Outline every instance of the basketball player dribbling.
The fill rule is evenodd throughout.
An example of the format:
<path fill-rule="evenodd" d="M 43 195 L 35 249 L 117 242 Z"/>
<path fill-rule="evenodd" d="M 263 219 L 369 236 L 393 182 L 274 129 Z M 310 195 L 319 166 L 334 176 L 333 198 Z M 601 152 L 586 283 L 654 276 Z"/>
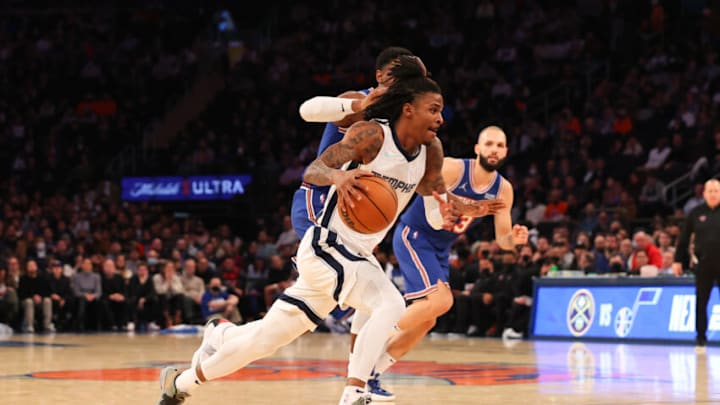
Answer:
<path fill-rule="evenodd" d="M 303 179 L 313 184 L 331 186 L 319 223 L 305 232 L 298 251 L 297 260 L 299 278 L 272 306 L 264 318 L 244 325 L 221 322 L 216 323 L 194 355 L 190 368 L 180 373 L 170 366 L 161 372 L 161 405 L 181 404 L 202 383 L 228 375 L 253 361 L 270 355 L 306 332 L 314 330 L 336 305 L 351 306 L 368 315 L 367 321 L 360 331 L 348 367 L 348 379 L 339 404 L 356 405 L 370 403 L 370 397 L 365 390 L 366 383 L 395 325 L 405 311 L 405 303 L 399 292 L 381 270 L 379 264 L 372 254 L 374 248 L 384 237 L 416 191 L 424 197 L 427 221 L 436 229 L 452 226 L 456 219 L 449 204 L 441 171 L 443 160 L 442 145 L 435 135 L 443 122 L 442 115 L 443 101 L 440 89 L 435 82 L 423 75 L 396 77 L 393 86 L 365 111 L 366 121 L 357 122 L 350 127 L 342 141 L 327 148 L 307 169 Z M 359 198 L 357 179 L 372 173 L 396 180 L 394 189 L 398 200 L 398 212 L 386 229 L 374 234 L 362 234 L 354 231 L 342 222 L 337 211 L 337 204 L 354 205 L 352 200 Z M 389 121 L 372 119 L 386 117 Z"/>
<path fill-rule="evenodd" d="M 348 126 L 363 119 L 363 111 L 369 105 L 390 86 L 393 80 L 392 70 L 397 70 L 408 64 L 423 63 L 413 56 L 412 52 L 402 47 L 392 46 L 386 48 L 377 55 L 375 65 L 375 76 L 378 86 L 373 90 L 369 88 L 359 91 L 348 91 L 337 97 L 314 97 L 302 103 L 300 109 L 300 115 L 306 122 L 327 122 L 318 149 L 318 156 L 329 146 L 341 140 Z M 294 195 L 291 210 L 292 226 L 301 240 L 307 229 L 316 224 L 318 215 L 322 208 L 329 189 L 329 186 L 319 186 L 304 182 Z M 368 389 L 374 402 L 394 401 L 394 394 L 382 388 L 379 378 L 379 373 L 374 373 L 368 381 Z M 350 350 L 352 354 L 357 333 L 367 319 L 364 314 L 356 313 L 352 324 Z M 347 312 L 337 307 L 329 316 L 343 316 Z"/>
<path fill-rule="evenodd" d="M 458 209 L 463 213 L 450 230 L 437 229 L 429 224 L 424 215 L 425 200 L 417 198 L 410 204 L 397 223 L 393 237 L 393 249 L 405 281 L 406 290 L 405 299 L 411 303 L 398 324 L 399 332 L 390 339 L 387 349 L 378 362 L 376 370 L 382 372 L 418 344 L 434 326 L 437 318 L 447 312 L 453 304 L 453 295 L 447 284 L 449 273 L 449 254 L 454 241 L 482 216 L 493 214 L 496 240 L 502 249 L 509 250 L 528 242 L 528 227 L 512 224 L 510 211 L 513 203 L 513 186 L 497 172 L 507 155 L 506 134 L 499 127 L 491 126 L 481 131 L 475 146 L 476 159 L 464 159 L 444 158 L 442 173 L 449 192 L 464 203 Z"/>

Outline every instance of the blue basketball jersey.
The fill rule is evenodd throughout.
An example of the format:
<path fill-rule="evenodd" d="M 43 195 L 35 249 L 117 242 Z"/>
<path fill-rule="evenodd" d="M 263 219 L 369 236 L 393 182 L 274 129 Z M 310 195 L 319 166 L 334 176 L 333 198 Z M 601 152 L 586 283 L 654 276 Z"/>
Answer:
<path fill-rule="evenodd" d="M 293 200 L 291 211 L 291 216 L 294 229 L 300 238 L 302 238 L 306 230 L 314 224 L 320 214 L 330 187 L 331 186 L 316 186 L 309 183 L 303 182 L 301 186 L 295 193 Z M 341 128 L 333 123 L 326 123 L 317 152 L 318 157 L 330 146 L 341 141 L 346 132 L 346 128 Z M 366 95 L 370 93 L 371 89 L 370 88 L 358 91 Z"/>
<path fill-rule="evenodd" d="M 400 222 L 421 233 L 426 240 L 438 249 L 449 249 L 460 234 L 464 233 L 467 229 L 479 219 L 462 215 L 457 221 L 452 231 L 440 230 L 433 229 L 426 219 L 424 201 L 423 196 L 416 196 L 400 219 Z M 463 159 L 463 174 L 457 183 L 447 187 L 455 195 L 475 200 L 491 200 L 497 198 L 503 177 L 496 172 L 494 178 L 486 189 L 476 190 L 472 185 L 473 172 L 472 168 L 475 161 L 471 159 Z"/>

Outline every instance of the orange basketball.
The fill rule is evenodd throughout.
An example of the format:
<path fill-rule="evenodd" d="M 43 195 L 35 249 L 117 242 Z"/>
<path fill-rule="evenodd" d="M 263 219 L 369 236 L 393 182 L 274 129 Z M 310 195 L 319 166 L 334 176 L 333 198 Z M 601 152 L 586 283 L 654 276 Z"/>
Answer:
<path fill-rule="evenodd" d="M 395 218 L 398 205 L 397 195 L 391 187 L 388 182 L 379 177 L 371 176 L 358 178 L 361 187 L 358 191 L 362 193 L 362 200 L 354 200 L 354 208 L 342 201 L 338 205 L 340 216 L 345 224 L 359 233 L 368 234 L 379 232 L 389 226 Z"/>

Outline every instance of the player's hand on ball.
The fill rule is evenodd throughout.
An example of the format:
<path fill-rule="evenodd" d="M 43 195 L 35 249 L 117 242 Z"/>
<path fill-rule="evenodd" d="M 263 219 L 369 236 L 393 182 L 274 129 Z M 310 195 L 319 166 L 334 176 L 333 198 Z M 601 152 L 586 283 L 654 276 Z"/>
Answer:
<path fill-rule="evenodd" d="M 340 202 L 350 207 L 354 207 L 354 201 L 358 201 L 362 199 L 362 193 L 357 191 L 364 187 L 357 181 L 360 177 L 373 176 L 373 174 L 367 171 L 359 169 L 355 169 L 353 170 L 345 171 L 339 170 L 334 172 L 333 181 L 336 187 L 336 191 L 338 195 Z"/>
<path fill-rule="evenodd" d="M 529 234 L 528 227 L 517 224 L 513 226 L 512 232 L 513 242 L 516 245 L 523 245 L 527 243 Z"/>

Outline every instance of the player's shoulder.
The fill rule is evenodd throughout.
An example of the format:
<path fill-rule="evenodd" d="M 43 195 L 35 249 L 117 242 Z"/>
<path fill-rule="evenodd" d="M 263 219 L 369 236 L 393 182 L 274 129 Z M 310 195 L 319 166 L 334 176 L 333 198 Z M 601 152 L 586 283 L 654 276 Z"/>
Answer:
<path fill-rule="evenodd" d="M 512 183 L 499 173 L 498 174 L 498 178 L 500 181 L 500 185 L 499 189 L 502 194 L 512 196 L 514 193 Z"/>
<path fill-rule="evenodd" d="M 463 169 L 465 165 L 465 159 L 446 156 L 445 156 L 443 160 L 443 168 L 451 171 L 455 171 Z"/>
<path fill-rule="evenodd" d="M 347 129 L 346 136 L 358 141 L 361 140 L 376 138 L 384 138 L 384 132 L 382 123 L 375 120 L 361 120 L 354 123 Z"/>

